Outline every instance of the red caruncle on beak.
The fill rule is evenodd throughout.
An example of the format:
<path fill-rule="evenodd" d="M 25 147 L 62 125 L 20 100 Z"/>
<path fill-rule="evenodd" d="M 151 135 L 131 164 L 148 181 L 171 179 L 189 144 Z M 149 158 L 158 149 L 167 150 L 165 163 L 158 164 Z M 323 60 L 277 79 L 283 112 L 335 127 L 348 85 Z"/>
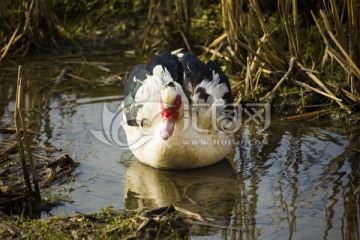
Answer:
<path fill-rule="evenodd" d="M 175 123 L 178 118 L 179 114 L 179 110 L 181 106 L 182 102 L 181 97 L 180 95 L 177 95 L 174 101 L 174 104 L 170 107 L 165 109 L 161 98 L 160 97 L 161 117 L 160 136 L 165 140 L 166 140 L 171 137 L 174 131 L 175 125 Z"/>

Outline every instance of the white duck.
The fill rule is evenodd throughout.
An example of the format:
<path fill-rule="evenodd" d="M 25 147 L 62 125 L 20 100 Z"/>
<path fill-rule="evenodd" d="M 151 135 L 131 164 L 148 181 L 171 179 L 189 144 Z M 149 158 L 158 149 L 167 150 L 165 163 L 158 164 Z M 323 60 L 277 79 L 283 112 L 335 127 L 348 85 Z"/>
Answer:
<path fill-rule="evenodd" d="M 232 105 L 233 101 L 230 85 L 227 77 L 216 63 L 210 61 L 206 64 L 201 61 L 192 53 L 178 54 L 167 52 L 163 52 L 151 60 L 147 65 L 139 64 L 134 67 L 127 78 L 125 89 L 125 98 L 123 102 L 124 116 L 127 122 L 123 125 L 129 147 L 135 157 L 143 163 L 159 169 L 190 169 L 202 167 L 216 163 L 226 158 L 232 147 L 234 119 L 235 119 Z"/>

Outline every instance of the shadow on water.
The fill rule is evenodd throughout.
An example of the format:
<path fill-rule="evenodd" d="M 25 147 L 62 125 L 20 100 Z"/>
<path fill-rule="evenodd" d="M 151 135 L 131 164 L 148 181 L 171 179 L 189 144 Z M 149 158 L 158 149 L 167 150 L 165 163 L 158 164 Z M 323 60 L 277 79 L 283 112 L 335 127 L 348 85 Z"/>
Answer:
<path fill-rule="evenodd" d="M 120 104 L 122 87 L 118 80 L 114 85 L 99 84 L 97 80 L 103 75 L 116 74 L 130 67 L 124 64 L 100 65 L 104 68 L 78 63 L 82 61 L 100 61 L 114 63 L 131 62 L 135 59 L 127 59 L 122 55 L 109 57 L 80 58 L 35 58 L 24 60 L 25 78 L 25 111 L 28 128 L 40 133 L 33 136 L 33 142 L 51 148 L 60 148 L 65 152 L 69 152 L 80 164 L 74 181 L 63 183 L 56 183 L 50 189 L 55 192 L 61 189 L 71 189 L 67 192 L 71 200 L 52 210 L 50 214 L 72 214 L 72 210 L 87 213 L 99 210 L 103 207 L 111 205 L 118 209 L 126 209 L 130 210 L 165 206 L 171 204 L 201 215 L 210 220 L 206 226 L 196 222 L 191 226 L 192 239 L 205 238 L 257 239 L 359 239 L 360 198 L 360 167 L 359 130 L 356 125 L 343 127 L 329 121 L 316 120 L 308 122 L 287 123 L 273 119 L 270 127 L 259 134 L 260 127 L 252 122 L 245 124 L 237 134 L 233 152 L 228 161 L 224 161 L 216 165 L 201 169 L 188 171 L 168 171 L 156 170 L 141 164 L 133 158 L 129 152 L 116 149 L 98 141 L 92 135 L 89 129 L 102 129 L 102 109 L 105 102 L 114 110 Z M 15 97 L 16 68 L 10 65 L 1 71 L 0 94 L 0 127 L 12 126 Z M 91 81 L 88 82 L 67 76 L 66 80 L 58 82 L 54 80 L 66 66 L 70 68 L 69 73 Z M 54 153 L 44 148 L 44 155 Z M 0 133 L 0 142 L 4 139 Z"/>

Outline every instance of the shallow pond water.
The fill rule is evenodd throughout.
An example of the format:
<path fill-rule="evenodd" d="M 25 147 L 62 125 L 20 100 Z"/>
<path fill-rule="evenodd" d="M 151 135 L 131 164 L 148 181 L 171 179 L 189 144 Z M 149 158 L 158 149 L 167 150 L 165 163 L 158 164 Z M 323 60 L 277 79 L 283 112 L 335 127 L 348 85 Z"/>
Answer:
<path fill-rule="evenodd" d="M 195 224 L 191 227 L 191 239 L 244 239 L 359 239 L 360 197 L 360 174 L 358 132 L 326 121 L 314 120 L 307 122 L 286 123 L 272 118 L 266 130 L 260 117 L 251 121 L 245 121 L 241 129 L 237 132 L 232 153 L 228 160 L 206 168 L 184 171 L 170 171 L 156 170 L 141 164 L 129 152 L 104 143 L 95 138 L 91 130 L 102 130 L 104 105 L 111 111 L 116 111 L 123 97 L 121 79 L 136 61 L 136 57 L 119 54 L 86 54 L 62 56 L 34 56 L 17 61 L 24 66 L 24 107 L 28 128 L 40 133 L 32 139 L 42 146 L 60 148 L 62 153 L 67 152 L 80 163 L 74 174 L 74 180 L 63 184 L 56 183 L 51 187 L 53 192 L 59 192 L 69 197 L 69 201 L 42 216 L 65 214 L 70 215 L 75 211 L 86 213 L 97 211 L 106 206 L 112 206 L 118 210 L 129 209 L 155 208 L 172 204 L 211 219 L 210 226 Z M 17 69 L 15 64 L 8 63 L 1 66 L 0 99 L 0 127 L 13 126 L 13 118 Z M 66 66 L 72 77 L 68 74 L 64 80 L 55 80 Z M 110 76 L 118 74 L 115 82 L 102 81 L 101 76 Z"/>

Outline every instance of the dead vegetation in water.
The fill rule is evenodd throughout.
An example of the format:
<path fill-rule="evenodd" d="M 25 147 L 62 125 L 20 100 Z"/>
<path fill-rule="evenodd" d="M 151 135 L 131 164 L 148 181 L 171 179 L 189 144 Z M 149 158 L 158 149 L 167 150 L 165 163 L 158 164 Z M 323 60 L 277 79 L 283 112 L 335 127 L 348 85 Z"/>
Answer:
<path fill-rule="evenodd" d="M 22 67 L 20 66 L 18 72 L 18 77 L 14 115 L 15 128 L 0 128 L 0 133 L 10 136 L 1 141 L 1 146 L 5 146 L 0 152 L 0 210 L 10 213 L 25 214 L 32 216 L 39 214 L 49 202 L 42 203 L 41 189 L 49 186 L 57 179 L 67 179 L 78 165 L 68 154 L 64 154 L 55 161 L 50 158 L 48 153 L 46 157 L 37 154 L 40 150 L 44 149 L 49 153 L 49 148 L 31 145 L 31 140 L 29 134 L 37 134 L 36 132 L 28 131 L 26 125 L 22 106 L 23 102 L 22 89 L 23 84 Z"/>
<path fill-rule="evenodd" d="M 61 184 L 66 182 L 73 178 L 73 172 L 79 163 L 73 160 L 68 154 L 64 154 L 56 159 L 53 154 L 57 154 L 59 150 L 41 146 L 30 145 L 33 162 L 33 171 L 29 172 L 30 166 L 27 159 L 25 162 L 26 174 L 27 179 L 24 180 L 24 167 L 19 160 L 18 152 L 22 151 L 19 147 L 18 143 L 14 141 L 14 135 L 9 134 L 9 137 L 0 142 L 0 211 L 4 211 L 8 213 L 17 214 L 29 213 L 29 205 L 34 204 L 39 204 L 40 209 L 32 209 L 33 212 L 47 210 L 52 206 L 60 204 L 66 198 L 60 197 L 56 197 L 56 192 L 48 194 L 47 189 L 55 184 Z M 33 173 L 36 178 L 35 180 L 39 187 L 35 191 Z M 28 154 L 27 149 L 23 153 Z M 0 133 L 3 131 L 0 128 Z M 39 198 L 41 193 L 41 200 Z"/>
<path fill-rule="evenodd" d="M 73 160 L 68 154 L 64 154 L 57 158 L 54 156 L 58 154 L 59 150 L 43 146 L 34 145 L 30 145 L 33 162 L 34 172 L 30 171 L 30 165 L 27 159 L 25 162 L 26 168 L 27 180 L 24 180 L 24 171 L 23 166 L 19 160 L 18 152 L 21 151 L 18 144 L 14 139 L 14 134 L 3 134 L 3 136 L 9 135 L 9 137 L 0 142 L 0 211 L 4 211 L 9 214 L 34 214 L 39 211 L 47 210 L 54 206 L 61 204 L 63 201 L 67 201 L 66 196 L 55 196 L 59 193 L 53 192 L 49 193 L 47 190 L 55 184 L 60 185 L 69 181 L 74 177 L 73 171 L 75 170 L 79 163 Z M 38 186 L 38 192 L 35 191 L 33 173 L 36 177 Z M 39 209 L 28 209 L 32 205 L 38 205 Z M 28 154 L 27 149 L 23 153 Z M 41 194 L 41 200 L 40 196 L 36 194 Z M 0 128 L 0 133 L 3 131 Z M 29 191 L 29 186 L 32 192 Z"/>
<path fill-rule="evenodd" d="M 173 206 L 160 208 L 160 209 L 137 212 L 131 212 L 121 213 L 109 208 L 104 208 L 101 212 L 92 214 L 77 213 L 75 216 L 67 217 L 53 217 L 46 220 L 32 220 L 24 218 L 16 219 L 0 213 L 0 237 L 6 239 L 84 239 L 177 239 L 189 239 L 188 228 L 184 216 L 177 212 Z"/>

